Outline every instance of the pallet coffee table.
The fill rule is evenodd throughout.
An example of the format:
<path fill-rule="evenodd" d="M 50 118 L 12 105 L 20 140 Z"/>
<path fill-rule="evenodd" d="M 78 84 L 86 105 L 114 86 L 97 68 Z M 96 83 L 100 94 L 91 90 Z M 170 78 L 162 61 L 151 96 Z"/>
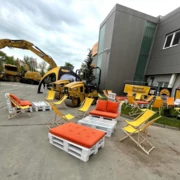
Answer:
<path fill-rule="evenodd" d="M 35 101 L 37 102 L 32 102 L 32 106 L 35 111 L 46 111 L 51 110 L 51 107 L 49 103 L 44 101 Z"/>
<path fill-rule="evenodd" d="M 88 116 L 78 121 L 78 125 L 79 124 L 90 127 L 100 130 L 104 131 L 105 132 L 107 137 L 111 137 L 113 132 L 114 132 L 116 124 L 117 124 L 117 121 L 113 121 L 107 120 L 102 119 L 90 116 Z"/>

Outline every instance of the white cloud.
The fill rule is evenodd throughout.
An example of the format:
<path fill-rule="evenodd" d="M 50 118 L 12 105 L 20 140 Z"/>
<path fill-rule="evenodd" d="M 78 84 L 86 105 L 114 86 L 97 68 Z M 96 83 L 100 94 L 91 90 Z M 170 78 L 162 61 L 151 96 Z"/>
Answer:
<path fill-rule="evenodd" d="M 153 16 L 164 15 L 175 9 L 179 6 L 179 1 L 175 0 L 171 1 L 161 0 L 121 0 L 63 0 L 60 1 L 56 0 L 33 0 L 29 1 L 23 0 L 0 0 L 0 38 L 15 39 L 23 39 L 31 42 L 41 49 L 55 60 L 58 65 L 62 66 L 67 61 L 68 61 L 75 65 L 75 69 L 79 68 L 81 64 L 84 60 L 88 52 L 88 48 L 91 48 L 98 40 L 99 26 L 103 20 L 114 6 L 117 3 Z M 32 56 L 41 61 L 39 57 L 29 51 L 18 49 L 11 49 L 5 48 L 2 50 L 8 54 L 8 55 L 17 57 L 22 59 L 24 55 Z"/>

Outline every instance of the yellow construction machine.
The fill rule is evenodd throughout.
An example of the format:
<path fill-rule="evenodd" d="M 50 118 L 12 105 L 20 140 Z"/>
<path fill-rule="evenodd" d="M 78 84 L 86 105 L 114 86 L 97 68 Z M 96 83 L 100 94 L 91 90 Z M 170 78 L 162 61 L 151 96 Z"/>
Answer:
<path fill-rule="evenodd" d="M 11 65 L 7 64 L 5 64 L 3 69 L 0 75 L 0 78 L 5 80 L 16 81 L 20 81 L 24 83 L 29 83 L 33 84 L 34 83 L 39 83 L 40 79 L 41 81 L 41 76 L 39 72 L 36 72 L 30 71 L 26 69 L 26 72 L 23 77 L 21 73 L 19 70 L 18 66 Z M 53 68 L 57 67 L 57 66 L 53 59 L 33 44 L 32 43 L 25 40 L 14 40 L 4 39 L 0 39 L 0 49 L 7 47 L 12 48 L 16 48 L 29 50 L 31 51 L 40 57 L 49 64 Z"/>
<path fill-rule="evenodd" d="M 98 94 L 100 82 L 101 74 L 101 69 L 98 67 L 94 67 L 93 69 L 99 70 L 99 73 L 96 73 L 96 77 L 97 76 L 94 82 L 90 82 L 88 78 L 86 81 L 73 82 L 68 84 L 64 86 L 64 91 L 63 91 L 68 97 L 68 101 L 66 101 L 66 105 L 70 106 L 71 107 L 76 107 L 80 105 L 84 100 L 87 97 L 93 98 L 95 103 L 98 98 Z"/>

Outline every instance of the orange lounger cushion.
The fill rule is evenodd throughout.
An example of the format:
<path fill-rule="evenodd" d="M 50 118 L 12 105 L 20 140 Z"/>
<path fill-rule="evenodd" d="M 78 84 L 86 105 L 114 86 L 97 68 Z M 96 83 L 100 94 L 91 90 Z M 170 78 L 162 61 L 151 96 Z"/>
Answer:
<path fill-rule="evenodd" d="M 28 106 L 26 105 L 31 106 L 32 106 L 32 103 L 28 101 L 24 100 L 22 100 L 21 102 L 20 100 L 20 105 L 23 106 Z"/>
<path fill-rule="evenodd" d="M 105 132 L 88 127 L 73 123 L 74 122 L 70 122 L 65 124 L 64 124 L 60 126 L 50 129 L 50 133 L 54 135 L 69 141 L 71 142 L 87 148 L 91 148 L 92 147 L 101 139 L 105 136 Z"/>
<path fill-rule="evenodd" d="M 115 119 L 119 116 L 119 115 L 118 111 L 117 113 L 115 113 L 104 111 L 93 110 L 89 112 L 89 114 L 94 115 L 105 117 Z"/>
<path fill-rule="evenodd" d="M 144 101 L 134 101 L 138 104 L 148 104 L 148 102 Z"/>
<path fill-rule="evenodd" d="M 116 98 L 120 101 L 126 100 L 127 98 L 127 96 L 116 96 Z"/>

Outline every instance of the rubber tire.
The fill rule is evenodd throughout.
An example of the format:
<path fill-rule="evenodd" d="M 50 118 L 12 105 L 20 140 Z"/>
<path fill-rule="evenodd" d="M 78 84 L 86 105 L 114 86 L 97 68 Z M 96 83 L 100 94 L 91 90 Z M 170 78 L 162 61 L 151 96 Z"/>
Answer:
<path fill-rule="evenodd" d="M 20 78 L 18 77 L 16 77 L 15 80 L 16 82 L 20 82 Z"/>
<path fill-rule="evenodd" d="M 16 79 L 12 76 L 10 76 L 9 79 L 10 82 L 14 82 L 15 80 Z"/>

